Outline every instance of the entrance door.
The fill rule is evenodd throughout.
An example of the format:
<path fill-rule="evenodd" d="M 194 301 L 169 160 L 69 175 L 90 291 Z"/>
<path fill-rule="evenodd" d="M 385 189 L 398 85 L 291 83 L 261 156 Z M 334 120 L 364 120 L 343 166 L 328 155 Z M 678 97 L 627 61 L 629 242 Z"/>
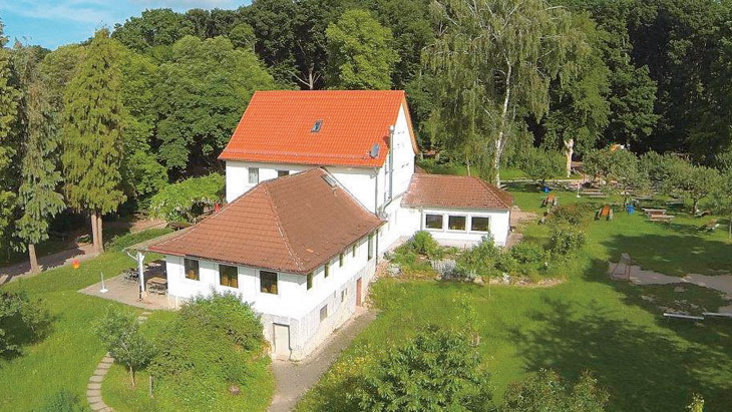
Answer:
<path fill-rule="evenodd" d="M 290 334 L 289 325 L 273 324 L 274 328 L 274 339 L 275 353 L 277 356 L 290 357 Z"/>
<path fill-rule="evenodd" d="M 357 279 L 356 288 L 356 305 L 360 307 L 361 305 L 362 307 L 362 278 L 358 278 L 360 279 Z"/>

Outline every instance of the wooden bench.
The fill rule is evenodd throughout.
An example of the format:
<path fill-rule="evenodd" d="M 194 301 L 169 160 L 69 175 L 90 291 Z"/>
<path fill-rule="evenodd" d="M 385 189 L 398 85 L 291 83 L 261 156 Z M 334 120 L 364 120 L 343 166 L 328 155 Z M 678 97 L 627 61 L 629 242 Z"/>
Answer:
<path fill-rule="evenodd" d="M 662 222 L 669 223 L 676 217 L 673 215 L 659 214 L 657 215 L 651 215 L 649 218 L 650 221 L 655 222 Z"/>
<path fill-rule="evenodd" d="M 684 319 L 702 321 L 704 320 L 704 317 L 702 316 L 684 315 L 686 314 L 670 313 L 666 312 L 662 315 L 668 319 L 673 318 Z"/>
<path fill-rule="evenodd" d="M 654 215 L 665 215 L 667 211 L 666 209 L 665 209 L 644 208 L 642 209 L 645 214 L 650 217 Z"/>

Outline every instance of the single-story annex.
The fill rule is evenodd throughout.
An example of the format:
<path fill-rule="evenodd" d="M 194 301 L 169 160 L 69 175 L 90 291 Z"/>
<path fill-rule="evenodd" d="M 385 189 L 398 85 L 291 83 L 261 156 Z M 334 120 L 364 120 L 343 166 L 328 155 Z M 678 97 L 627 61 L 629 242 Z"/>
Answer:
<path fill-rule="evenodd" d="M 271 342 L 273 356 L 302 360 L 361 307 L 382 254 L 419 230 L 428 230 L 441 243 L 463 246 L 475 244 L 488 235 L 499 245 L 505 245 L 508 235 L 512 196 L 476 178 L 415 173 L 416 142 L 404 91 L 269 91 L 255 93 L 220 159 L 226 162 L 226 205 L 196 225 L 150 246 L 148 250 L 166 255 L 169 300 L 175 304 L 215 290 L 235 292 L 262 316 L 265 337 Z"/>

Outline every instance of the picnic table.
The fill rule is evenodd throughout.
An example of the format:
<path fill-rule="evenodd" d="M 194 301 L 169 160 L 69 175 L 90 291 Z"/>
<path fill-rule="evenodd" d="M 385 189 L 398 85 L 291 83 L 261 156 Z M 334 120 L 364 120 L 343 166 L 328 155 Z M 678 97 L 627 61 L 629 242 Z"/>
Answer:
<path fill-rule="evenodd" d="M 668 223 L 672 221 L 675 217 L 674 215 L 658 214 L 654 214 L 656 215 L 651 215 L 649 216 L 649 220 L 653 222 L 664 222 Z"/>
<path fill-rule="evenodd" d="M 588 197 L 595 198 L 606 198 L 607 194 L 603 193 L 600 189 L 595 189 L 587 188 L 581 190 L 580 194 Z"/>
<path fill-rule="evenodd" d="M 665 209 L 644 208 L 642 209 L 646 215 L 650 217 L 654 215 L 665 215 L 667 211 L 666 209 Z"/>
<path fill-rule="evenodd" d="M 148 292 L 152 293 L 161 294 L 165 294 L 167 291 L 167 279 L 158 277 L 154 277 L 147 280 L 147 288 Z"/>

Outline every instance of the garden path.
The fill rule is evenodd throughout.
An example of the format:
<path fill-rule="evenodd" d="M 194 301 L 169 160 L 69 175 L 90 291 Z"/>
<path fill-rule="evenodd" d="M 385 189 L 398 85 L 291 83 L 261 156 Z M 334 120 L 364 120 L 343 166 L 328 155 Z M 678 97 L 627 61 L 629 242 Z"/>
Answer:
<path fill-rule="evenodd" d="M 87 387 L 86 396 L 87 401 L 93 411 L 98 412 L 110 412 L 114 410 L 104 402 L 102 398 L 102 390 L 101 388 L 104 378 L 113 364 L 115 359 L 108 352 L 98 364 L 96 369 L 90 379 Z M 146 321 L 151 312 L 146 311 L 137 317 L 138 322 L 142 323 Z"/>
<path fill-rule="evenodd" d="M 629 273 L 630 275 L 628 280 L 637 285 L 662 285 L 682 283 L 687 283 L 716 290 L 732 297 L 732 275 L 722 275 L 710 276 L 698 274 L 688 274 L 683 277 L 671 276 L 648 270 L 644 270 L 639 266 L 631 265 L 627 272 L 624 263 L 617 264 L 610 262 L 608 272 L 613 278 L 620 280 L 625 279 L 621 276 L 625 273 Z M 732 306 L 720 308 L 732 313 Z"/>
<path fill-rule="evenodd" d="M 302 362 L 295 362 L 274 360 L 272 365 L 276 386 L 272 402 L 269 408 L 269 412 L 291 411 L 301 396 L 311 387 L 317 383 L 321 376 L 325 373 L 341 352 L 362 331 L 376 318 L 376 312 L 361 308 L 357 308 L 356 315 L 337 331 L 332 334 L 322 345 L 319 349 Z"/>

